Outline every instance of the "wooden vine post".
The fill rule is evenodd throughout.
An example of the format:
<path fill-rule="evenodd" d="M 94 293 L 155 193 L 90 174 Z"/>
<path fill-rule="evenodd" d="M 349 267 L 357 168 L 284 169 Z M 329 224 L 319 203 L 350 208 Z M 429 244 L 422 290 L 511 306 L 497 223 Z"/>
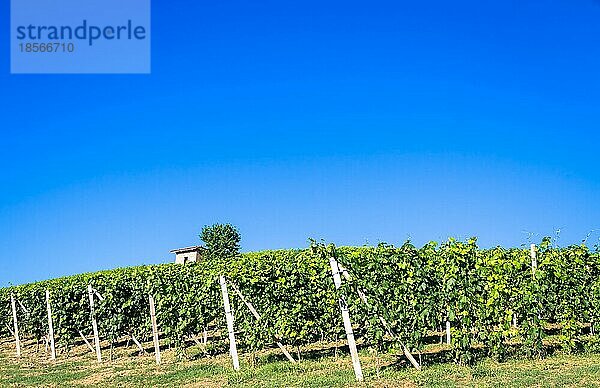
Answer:
<path fill-rule="evenodd" d="M 538 265 L 537 260 L 537 256 L 536 245 L 531 243 L 530 248 L 530 252 L 532 271 L 533 281 L 536 282 L 535 276 Z M 538 319 L 540 319 L 541 321 L 542 315 L 538 311 Z"/>
<path fill-rule="evenodd" d="M 154 299 L 152 295 L 149 295 L 149 300 L 151 320 L 152 325 L 153 337 L 155 352 L 156 363 L 159 364 L 161 363 L 161 358 L 159 340 L 157 323 L 156 319 L 156 315 Z"/>
<path fill-rule="evenodd" d="M 13 322 L 13 331 L 15 339 L 16 349 L 16 353 L 17 357 L 21 357 L 21 350 L 19 334 L 18 325 L 17 314 L 15 298 L 13 294 L 11 294 L 11 303 Z"/>
<path fill-rule="evenodd" d="M 446 336 L 446 343 L 450 345 L 451 343 L 451 324 L 449 320 L 446 320 L 445 325 L 446 323 L 446 330 L 445 328 Z"/>
<path fill-rule="evenodd" d="M 232 283 L 230 283 L 234 291 L 251 312 L 257 321 L 261 321 L 261 317 L 252 304 L 248 301 L 237 287 Z M 276 343 L 282 352 L 291 363 L 296 363 L 296 361 L 287 350 L 283 344 L 281 343 L 280 339 L 276 337 Z"/>
<path fill-rule="evenodd" d="M 130 336 L 133 341 L 138 348 L 140 354 L 145 354 L 145 351 L 143 347 L 136 337 L 132 334 L 130 334 Z"/>
<path fill-rule="evenodd" d="M 364 381 L 362 370 L 352 327 L 350 319 L 348 307 L 345 298 L 341 297 L 339 303 L 346 335 L 348 344 L 350 350 L 355 376 L 357 381 Z M 331 257 L 329 258 L 334 284 L 336 289 L 341 288 L 341 279 L 339 266 L 335 258 Z"/>
<path fill-rule="evenodd" d="M 531 263 L 532 269 L 532 273 L 533 271 L 534 275 L 537 268 L 536 246 L 535 244 L 531 244 L 530 249 Z"/>
<path fill-rule="evenodd" d="M 78 332 L 80 336 L 84 341 L 85 343 L 92 353 L 95 353 L 95 351 L 91 344 L 90 344 L 88 340 L 80 330 L 78 330 Z"/>
<path fill-rule="evenodd" d="M 93 332 L 94 336 L 95 347 L 97 359 L 97 362 L 100 363 L 102 362 L 102 358 L 101 353 L 98 329 L 94 308 L 94 291 L 91 285 L 88 285 L 88 293 L 90 305 L 90 311 L 92 323 Z"/>
<path fill-rule="evenodd" d="M 534 244 L 530 244 L 530 253 L 531 263 L 532 275 L 536 275 L 535 274 L 537 268 L 537 264 L 536 245 Z M 513 313 L 512 321 L 512 325 L 515 329 L 517 326 L 517 316 L 516 311 L 515 313 Z"/>
<path fill-rule="evenodd" d="M 51 307 L 50 300 L 50 294 L 48 289 L 46 289 L 46 301 L 48 321 L 48 329 L 49 341 L 51 353 L 51 359 L 54 360 L 56 359 L 56 355 L 55 344 L 53 324 Z"/>
<path fill-rule="evenodd" d="M 233 362 L 234 370 L 238 371 L 240 369 L 238 356 L 234 332 L 234 317 L 231 308 L 225 278 L 222 274 L 219 278 L 224 306 L 230 345 L 230 354 Z"/>
<path fill-rule="evenodd" d="M 408 349 L 405 344 L 402 343 L 403 352 L 405 356 L 417 370 L 421 371 L 421 367 L 413 356 Z M 390 326 L 382 315 L 377 314 L 378 318 L 385 329 L 388 335 L 395 338 L 396 336 Z M 360 298 L 364 305 L 370 308 L 370 305 L 364 292 L 359 289 L 357 292 Z M 350 280 L 350 276 L 348 272 L 345 268 L 338 264 L 338 267 L 344 278 L 349 281 Z"/>

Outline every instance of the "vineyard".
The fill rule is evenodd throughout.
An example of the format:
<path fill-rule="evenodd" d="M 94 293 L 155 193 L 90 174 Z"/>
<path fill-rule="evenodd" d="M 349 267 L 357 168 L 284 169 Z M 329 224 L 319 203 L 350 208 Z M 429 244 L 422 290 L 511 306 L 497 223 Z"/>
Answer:
<path fill-rule="evenodd" d="M 567 352 L 600 351 L 600 337 L 596 330 L 600 317 L 600 254 L 583 245 L 558 248 L 547 238 L 534 247 L 479 249 L 475 239 L 464 241 L 450 240 L 442 244 L 431 243 L 419 248 L 408 242 L 399 247 L 381 243 L 375 247 L 337 247 L 314 242 L 307 249 L 269 251 L 241 254 L 230 257 L 209 257 L 198 263 L 182 265 L 169 264 L 126 268 L 67 277 L 0 289 L 0 338 L 15 338 L 15 325 L 21 340 L 27 338 L 44 346 L 54 341 L 60 357 L 69 357 L 69 348 L 89 339 L 90 352 L 94 350 L 92 321 L 96 323 L 99 339 L 109 344 L 101 351 L 105 353 L 124 340 L 145 341 L 154 335 L 148 297 L 156 312 L 155 320 L 162 347 L 174 348 L 181 359 L 186 359 L 189 343 L 202 343 L 206 356 L 229 351 L 233 357 L 232 339 L 241 353 L 250 354 L 278 343 L 293 363 L 301 360 L 300 346 L 322 341 L 348 341 L 350 351 L 355 337 L 359 347 L 405 355 L 418 369 L 423 362 L 419 354 L 431 341 L 450 341 L 450 360 L 459 364 L 471 364 L 483 356 L 501 360 L 515 354 L 542 359 L 548 350 L 543 340 L 551 333 L 558 339 L 558 347 Z M 230 291 L 224 309 L 223 284 Z"/>

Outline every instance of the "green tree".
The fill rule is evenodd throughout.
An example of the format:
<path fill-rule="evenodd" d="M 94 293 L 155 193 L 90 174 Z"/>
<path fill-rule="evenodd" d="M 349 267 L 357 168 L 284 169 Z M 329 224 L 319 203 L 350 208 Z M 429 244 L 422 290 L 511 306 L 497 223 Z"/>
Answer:
<path fill-rule="evenodd" d="M 213 258 L 228 259 L 239 255 L 241 236 L 237 228 L 230 224 L 214 224 L 209 226 L 207 225 L 203 227 L 200 237 L 205 244 L 205 247 L 209 256 Z"/>

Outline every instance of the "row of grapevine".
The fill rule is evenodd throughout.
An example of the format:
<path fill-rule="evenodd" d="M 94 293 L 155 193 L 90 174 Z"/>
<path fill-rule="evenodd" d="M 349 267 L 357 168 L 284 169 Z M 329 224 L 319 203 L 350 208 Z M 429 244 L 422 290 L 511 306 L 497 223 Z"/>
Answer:
<path fill-rule="evenodd" d="M 313 243 L 309 249 L 269 251 L 243 254 L 230 259 L 207 259 L 197 264 L 180 265 L 170 264 L 135 267 L 74 276 L 0 289 L 0 337 L 9 337 L 12 324 L 11 294 L 19 301 L 19 328 L 22 336 L 40 341 L 48 332 L 45 290 L 50 290 L 56 341 L 58 348 L 68 349 L 78 340 L 80 332 L 90 335 L 90 314 L 87 286 L 92 285 L 104 298 L 97 303 L 96 314 L 100 337 L 113 343 L 127 336 L 148 339 L 151 333 L 147 295 L 155 297 L 158 323 L 164 338 L 185 357 L 187 339 L 211 326 L 226 331 L 218 279 L 222 274 L 248 298 L 262 317 L 258 323 L 238 298 L 232 298 L 238 344 L 243 350 L 252 351 L 271 345 L 276 337 L 289 346 L 298 346 L 324 340 L 332 341 L 345 338 L 337 299 L 344 294 L 355 330 L 363 345 L 383 350 L 408 348 L 421 351 L 430 336 L 448 321 L 452 329 L 452 353 L 458 363 L 470 363 L 478 352 L 499 358 L 506 356 L 510 348 L 509 343 L 516 343 L 521 351 L 531 356 L 544 356 L 543 341 L 549 323 L 556 326 L 561 344 L 566 350 L 575 350 L 587 343 L 599 342 L 595 336 L 588 333 L 600 318 L 600 255 L 584 246 L 554 247 L 545 238 L 537 249 L 537 269 L 532 270 L 529 249 L 479 249 L 474 238 L 465 242 L 452 240 L 440 245 L 431 242 L 419 249 L 408 242 L 399 247 L 383 244 L 373 247 L 336 247 Z M 337 291 L 332 281 L 329 257 L 335 257 L 350 276 Z M 359 292 L 365 295 L 369 303 L 359 300 Z M 382 325 L 382 318 L 389 324 L 387 328 Z M 393 338 L 386 334 L 388 329 L 393 332 Z"/>
<path fill-rule="evenodd" d="M 241 345 L 255 350 L 273 342 L 274 335 L 285 338 L 289 345 L 303 345 L 321 338 L 329 332 L 316 330 L 321 326 L 328 327 L 339 319 L 334 315 L 335 295 L 325 262 L 305 251 L 276 251 L 244 255 L 226 261 L 208 260 L 198 264 L 177 265 L 169 264 L 126 268 L 68 277 L 8 288 L 0 289 L 0 332 L 3 337 L 9 336 L 12 319 L 9 302 L 11 293 L 28 311 L 19 310 L 19 324 L 21 335 L 40 341 L 47 333 L 45 290 L 50 289 L 54 319 L 54 331 L 58 346 L 69 348 L 80 337 L 79 332 L 90 335 L 90 311 L 87 286 L 92 285 L 104 298 L 96 303 L 96 317 L 101 338 L 114 342 L 125 336 L 133 335 L 139 338 L 147 338 L 151 331 L 148 310 L 148 295 L 154 295 L 162 335 L 167 338 L 170 344 L 183 352 L 185 341 L 189 336 L 199 334 L 208 326 L 225 328 L 218 276 L 223 274 L 246 295 L 250 297 L 253 305 L 264 316 L 259 325 L 238 299 L 232 298 L 233 309 L 240 312 L 236 317 L 236 329 L 242 332 Z"/>

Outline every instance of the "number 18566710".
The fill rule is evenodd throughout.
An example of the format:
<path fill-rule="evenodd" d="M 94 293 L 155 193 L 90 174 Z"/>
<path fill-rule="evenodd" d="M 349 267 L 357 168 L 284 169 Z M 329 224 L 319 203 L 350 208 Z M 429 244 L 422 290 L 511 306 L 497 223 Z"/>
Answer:
<path fill-rule="evenodd" d="M 75 45 L 72 43 L 20 43 L 19 48 L 21 52 L 34 53 L 56 53 L 61 52 L 70 53 L 75 51 Z"/>

